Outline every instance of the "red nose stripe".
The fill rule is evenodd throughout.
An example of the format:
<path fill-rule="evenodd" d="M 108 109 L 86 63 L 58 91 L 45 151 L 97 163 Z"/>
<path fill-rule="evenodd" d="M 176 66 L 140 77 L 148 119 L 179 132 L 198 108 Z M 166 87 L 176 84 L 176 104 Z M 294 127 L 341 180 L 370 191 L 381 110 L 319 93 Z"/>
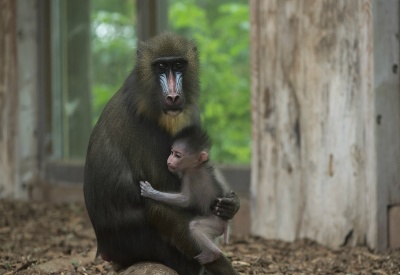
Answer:
<path fill-rule="evenodd" d="M 174 74 L 171 69 L 168 77 L 168 90 L 169 94 L 176 94 L 176 82 Z"/>

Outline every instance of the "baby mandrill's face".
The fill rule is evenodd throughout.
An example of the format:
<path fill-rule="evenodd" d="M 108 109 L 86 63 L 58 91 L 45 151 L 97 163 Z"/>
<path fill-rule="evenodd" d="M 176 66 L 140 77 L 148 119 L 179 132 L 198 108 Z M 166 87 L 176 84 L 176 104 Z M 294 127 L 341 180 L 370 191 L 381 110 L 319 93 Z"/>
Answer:
<path fill-rule="evenodd" d="M 192 154 L 188 152 L 187 147 L 184 143 L 174 143 L 172 147 L 170 155 L 168 158 L 167 163 L 169 171 L 173 172 L 174 173 L 184 172 L 186 169 L 196 167 L 199 163 L 199 161 L 196 154 Z"/>

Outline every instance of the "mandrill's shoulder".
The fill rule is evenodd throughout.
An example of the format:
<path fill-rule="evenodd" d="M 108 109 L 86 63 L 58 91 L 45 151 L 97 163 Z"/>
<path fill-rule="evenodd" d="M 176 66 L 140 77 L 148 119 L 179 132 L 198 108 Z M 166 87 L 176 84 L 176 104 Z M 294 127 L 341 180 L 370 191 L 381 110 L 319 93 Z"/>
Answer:
<path fill-rule="evenodd" d="M 124 134 L 127 132 L 133 132 L 136 123 L 137 124 L 138 117 L 130 114 L 129 109 L 129 104 L 126 99 L 121 89 L 109 100 L 109 101 L 104 108 L 93 130 L 92 135 L 96 135 L 102 139 L 102 140 L 106 139 L 111 141 L 116 139 L 121 141 L 124 139 L 128 139 L 129 135 Z"/>

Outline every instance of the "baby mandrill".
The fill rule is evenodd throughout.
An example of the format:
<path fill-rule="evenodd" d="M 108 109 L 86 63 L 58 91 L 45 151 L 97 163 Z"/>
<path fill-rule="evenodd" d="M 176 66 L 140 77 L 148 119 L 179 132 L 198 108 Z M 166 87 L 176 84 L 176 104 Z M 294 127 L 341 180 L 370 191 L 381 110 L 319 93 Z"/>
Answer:
<path fill-rule="evenodd" d="M 189 225 L 190 231 L 192 235 L 197 242 L 201 250 L 200 254 L 194 257 L 200 264 L 207 264 L 219 258 L 222 252 L 215 243 L 217 237 L 223 234 L 225 242 L 227 242 L 228 236 L 228 221 L 222 219 L 211 212 L 210 206 L 213 201 L 229 193 L 228 186 L 223 185 L 215 180 L 214 170 L 213 166 L 208 162 L 211 143 L 207 133 L 198 126 L 190 126 L 181 130 L 173 139 L 173 143 L 170 155 L 167 161 L 169 171 L 178 174 L 181 179 L 181 189 L 180 193 L 171 193 L 161 192 L 153 189 L 150 183 L 146 181 L 140 181 L 141 195 L 165 203 L 185 208 L 193 208 L 200 215 L 192 220 Z"/>

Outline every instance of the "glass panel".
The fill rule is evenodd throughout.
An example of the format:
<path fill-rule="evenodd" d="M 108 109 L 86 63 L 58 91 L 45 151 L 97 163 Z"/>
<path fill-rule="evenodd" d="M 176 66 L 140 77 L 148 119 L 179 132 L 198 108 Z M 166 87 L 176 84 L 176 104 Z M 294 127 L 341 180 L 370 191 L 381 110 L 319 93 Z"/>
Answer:
<path fill-rule="evenodd" d="M 201 67 L 201 114 L 202 122 L 212 137 L 213 141 L 212 156 L 213 162 L 224 163 L 249 163 L 251 150 L 250 86 L 249 43 L 249 32 L 250 28 L 248 0 L 169 0 L 169 24 L 170 29 L 185 36 L 194 38 L 200 51 Z"/>
<path fill-rule="evenodd" d="M 52 2 L 52 90 L 53 102 L 52 106 L 53 116 L 53 132 L 54 156 L 58 158 L 82 158 L 85 154 L 90 133 L 91 127 L 91 112 L 90 95 L 91 91 L 90 72 L 90 14 L 89 1 L 69 0 L 58 0 Z"/>
<path fill-rule="evenodd" d="M 134 27 L 136 18 L 135 13 L 135 0 L 98 0 L 94 1 L 70 0 L 54 0 L 51 2 L 52 8 L 52 108 L 53 156 L 58 159 L 82 159 L 86 156 L 87 144 L 92 128 L 95 123 L 105 104 L 118 89 L 133 66 L 134 62 L 136 38 Z"/>
<path fill-rule="evenodd" d="M 92 53 L 93 75 L 93 114 L 92 125 L 95 124 L 105 105 L 111 97 L 122 85 L 125 79 L 132 69 L 135 63 L 137 38 L 135 24 L 136 26 L 136 1 L 130 0 L 97 0 L 92 2 L 92 10 L 91 14 L 92 20 Z"/>

